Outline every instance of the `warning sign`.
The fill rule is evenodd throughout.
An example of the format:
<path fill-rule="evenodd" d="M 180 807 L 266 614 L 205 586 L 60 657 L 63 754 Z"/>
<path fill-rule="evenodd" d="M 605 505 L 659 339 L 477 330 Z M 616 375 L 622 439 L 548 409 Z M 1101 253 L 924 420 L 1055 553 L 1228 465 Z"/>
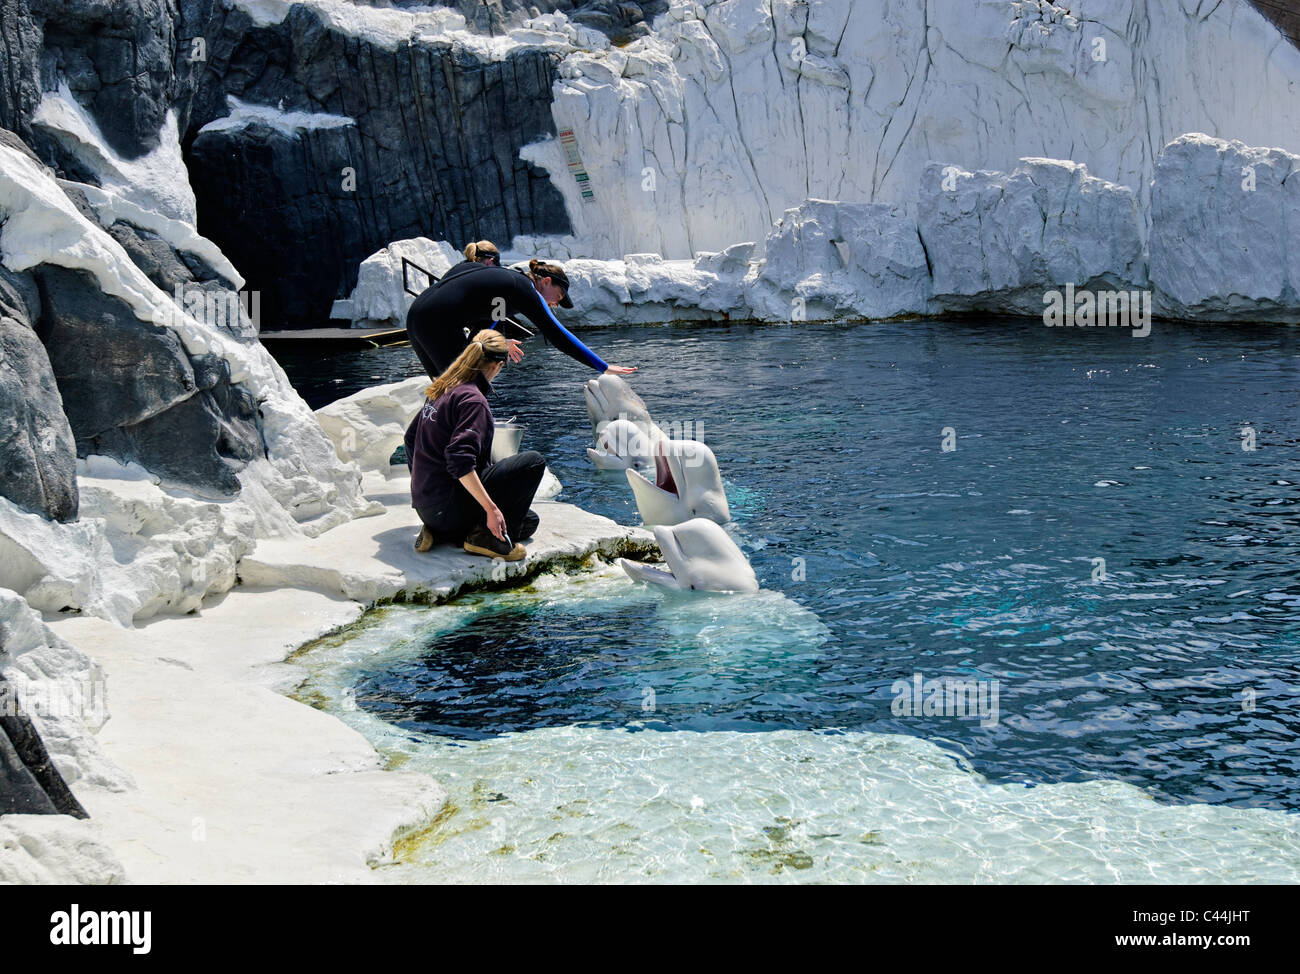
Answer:
<path fill-rule="evenodd" d="M 591 187 L 590 178 L 584 166 L 577 146 L 575 134 L 571 128 L 559 131 L 559 137 L 569 171 L 573 174 L 580 190 L 583 202 L 594 202 L 594 194 Z"/>

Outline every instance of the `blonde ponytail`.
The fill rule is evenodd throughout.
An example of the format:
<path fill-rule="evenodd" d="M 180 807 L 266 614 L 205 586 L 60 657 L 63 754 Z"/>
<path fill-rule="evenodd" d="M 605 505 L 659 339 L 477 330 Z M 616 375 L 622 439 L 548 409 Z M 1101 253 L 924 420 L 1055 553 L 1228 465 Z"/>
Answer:
<path fill-rule="evenodd" d="M 490 259 L 500 263 L 500 256 L 498 248 L 491 241 L 483 240 L 466 245 L 463 254 L 467 260 L 480 263 Z"/>
<path fill-rule="evenodd" d="M 489 350 L 498 356 L 508 354 L 509 345 L 503 335 L 492 329 L 484 329 L 475 334 L 470 343 L 453 362 L 425 391 L 426 399 L 432 401 L 451 389 L 473 379 L 485 371 L 487 366 L 500 359 L 488 359 Z"/>

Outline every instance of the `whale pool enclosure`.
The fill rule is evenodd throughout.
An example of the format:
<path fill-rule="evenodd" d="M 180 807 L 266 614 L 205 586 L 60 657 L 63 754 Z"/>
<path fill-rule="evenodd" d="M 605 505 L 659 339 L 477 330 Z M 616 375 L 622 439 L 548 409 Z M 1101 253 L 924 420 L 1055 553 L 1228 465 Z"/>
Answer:
<path fill-rule="evenodd" d="M 688 595 L 648 589 L 610 566 L 434 607 L 387 606 L 301 656 L 311 673 L 299 694 L 356 725 L 399 765 L 424 769 L 448 786 L 452 799 L 428 830 L 403 845 L 403 869 L 443 879 L 819 880 L 1227 882 L 1300 880 L 1300 819 L 1295 818 L 1300 647 L 1300 345 L 1294 328 L 1155 325 L 1147 338 L 1015 320 L 975 320 L 859 326 L 642 327 L 599 331 L 591 337 L 608 359 L 644 367 L 631 381 L 659 423 L 689 424 L 717 455 L 734 519 L 729 529 L 764 586 L 756 596 Z M 595 472 L 584 454 L 591 437 L 575 366 L 537 344 L 498 381 L 495 409 L 524 425 L 524 447 L 544 452 L 569 501 L 629 524 L 638 518 L 623 475 Z M 408 350 L 381 349 L 318 366 L 302 387 L 315 402 L 416 372 Z M 955 711 L 927 688 L 967 687 L 973 706 Z"/>

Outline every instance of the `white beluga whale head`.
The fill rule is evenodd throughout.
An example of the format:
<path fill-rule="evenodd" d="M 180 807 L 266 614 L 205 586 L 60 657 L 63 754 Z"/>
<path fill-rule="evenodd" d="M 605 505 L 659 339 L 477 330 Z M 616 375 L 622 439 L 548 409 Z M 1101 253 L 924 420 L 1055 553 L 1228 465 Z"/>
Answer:
<path fill-rule="evenodd" d="M 743 553 L 723 528 L 713 521 L 703 518 L 694 518 L 675 525 L 659 525 L 654 528 L 654 535 L 666 562 L 667 569 L 622 559 L 618 562 L 630 578 L 668 589 L 682 591 L 757 593 L 760 585 L 752 568 Z"/>
<path fill-rule="evenodd" d="M 593 430 L 593 436 L 598 438 L 605 424 L 621 419 L 632 422 L 648 434 L 653 424 L 646 404 L 619 375 L 602 374 L 584 383 L 584 395 Z"/>
<path fill-rule="evenodd" d="M 665 438 L 655 442 L 655 478 L 653 482 L 632 468 L 625 471 L 645 526 L 680 524 L 693 518 L 706 518 L 719 524 L 730 521 L 729 507 L 716 459 L 711 449 L 701 442 L 693 440 L 672 440 Z"/>
<path fill-rule="evenodd" d="M 597 436 L 595 448 L 587 448 L 587 454 L 598 470 L 620 470 L 633 469 L 644 474 L 651 474 L 655 470 L 656 442 L 663 437 L 657 426 L 651 425 L 649 432 L 630 420 L 616 419 L 605 424 Z"/>

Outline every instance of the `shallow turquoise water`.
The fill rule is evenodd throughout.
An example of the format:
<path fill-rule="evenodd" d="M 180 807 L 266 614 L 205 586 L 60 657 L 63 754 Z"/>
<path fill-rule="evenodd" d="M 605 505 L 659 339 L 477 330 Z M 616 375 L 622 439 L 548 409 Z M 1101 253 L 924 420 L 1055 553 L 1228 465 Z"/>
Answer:
<path fill-rule="evenodd" d="M 1082 808 L 1125 781 L 1124 801 L 1295 809 L 1300 648 L 1300 378 L 1295 329 L 1159 326 L 1148 339 L 1014 321 L 890 325 L 611 329 L 590 334 L 591 343 L 610 361 L 644 366 L 633 382 L 660 424 L 690 423 L 717 454 L 732 503 L 734 533 L 766 589 L 759 599 L 665 597 L 615 576 L 546 597 L 496 595 L 447 610 L 388 610 L 362 658 L 318 666 L 314 680 L 348 697 L 409 745 L 482 760 L 541 762 L 553 747 L 664 749 L 726 753 L 734 763 L 784 740 L 826 755 L 832 768 L 882 737 L 916 759 L 937 743 L 965 779 L 987 779 L 983 794 L 1056 795 L 1058 783 L 1084 782 Z M 578 382 L 587 376 L 549 349 L 536 348 L 498 383 L 498 415 L 516 414 L 565 486 L 562 498 L 629 524 L 638 520 L 626 481 L 591 470 L 583 452 L 590 436 Z M 917 675 L 997 680 L 999 719 L 896 714 L 894 683 Z M 384 350 L 340 363 L 313 395 L 412 373 L 409 350 Z M 810 770 L 809 802 L 829 808 L 846 799 Z M 799 819 L 798 774 L 780 786 Z M 761 762 L 736 774 L 743 784 L 773 770 Z M 1270 828 L 1291 834 L 1293 816 L 1269 814 Z M 871 790 L 849 779 L 842 788 L 871 805 Z M 1243 450 L 1243 428 L 1253 431 L 1257 450 Z M 704 768 L 681 756 L 684 776 Z"/>

